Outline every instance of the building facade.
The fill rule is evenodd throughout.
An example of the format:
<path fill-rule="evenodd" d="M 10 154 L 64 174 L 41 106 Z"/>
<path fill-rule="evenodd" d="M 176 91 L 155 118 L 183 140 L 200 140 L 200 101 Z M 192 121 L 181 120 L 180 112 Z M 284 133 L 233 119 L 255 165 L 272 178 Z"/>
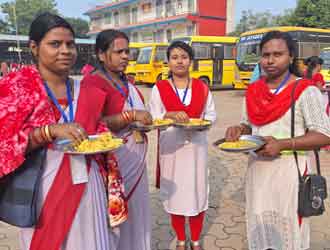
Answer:
<path fill-rule="evenodd" d="M 84 14 L 89 16 L 91 21 L 89 35 L 96 36 L 100 31 L 110 28 L 119 29 L 128 34 L 131 42 L 167 42 L 177 37 L 184 36 L 198 35 L 221 36 L 232 31 L 234 24 L 234 0 L 115 0 L 89 10 Z"/>

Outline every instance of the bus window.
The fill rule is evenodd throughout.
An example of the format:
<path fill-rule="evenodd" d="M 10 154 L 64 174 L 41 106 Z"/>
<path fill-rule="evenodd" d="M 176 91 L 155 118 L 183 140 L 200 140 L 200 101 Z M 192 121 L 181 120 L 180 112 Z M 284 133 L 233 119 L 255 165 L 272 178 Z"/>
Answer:
<path fill-rule="evenodd" d="M 224 47 L 224 59 L 235 59 L 235 44 L 225 44 Z"/>
<path fill-rule="evenodd" d="M 154 61 L 157 62 L 162 62 L 166 61 L 166 55 L 167 47 L 165 46 L 157 46 L 156 49 Z"/>
<path fill-rule="evenodd" d="M 324 62 L 322 66 L 323 69 L 330 69 L 330 48 L 324 50 L 320 53 L 320 57 L 324 60 Z"/>
<path fill-rule="evenodd" d="M 141 49 L 137 59 L 137 64 L 149 64 L 150 62 L 152 51 L 152 47 L 146 47 Z"/>
<path fill-rule="evenodd" d="M 196 59 L 210 59 L 211 57 L 211 44 L 205 43 L 193 43 L 192 46 L 195 58 Z"/>
<path fill-rule="evenodd" d="M 129 59 L 129 61 L 136 61 L 138 57 L 139 49 L 140 48 L 130 48 Z"/>
<path fill-rule="evenodd" d="M 318 56 L 319 54 L 319 45 L 316 43 L 306 42 L 302 42 L 300 43 L 299 44 L 299 49 L 300 47 L 299 56 L 301 58 L 306 58 L 312 56 Z"/>

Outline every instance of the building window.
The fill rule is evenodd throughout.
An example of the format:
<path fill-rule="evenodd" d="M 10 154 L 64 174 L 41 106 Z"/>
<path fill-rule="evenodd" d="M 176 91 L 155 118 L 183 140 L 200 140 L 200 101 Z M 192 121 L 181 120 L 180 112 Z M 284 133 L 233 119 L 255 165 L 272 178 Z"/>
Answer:
<path fill-rule="evenodd" d="M 190 36 L 194 35 L 194 26 L 188 26 L 187 29 L 187 35 Z"/>
<path fill-rule="evenodd" d="M 135 31 L 132 35 L 132 42 L 138 42 L 138 33 L 136 32 Z"/>
<path fill-rule="evenodd" d="M 114 24 L 115 26 L 119 26 L 119 15 L 118 11 L 114 13 Z"/>
<path fill-rule="evenodd" d="M 132 10 L 132 23 L 134 24 L 138 22 L 138 11 L 137 7 L 133 8 L 132 8 L 131 12 Z"/>
<path fill-rule="evenodd" d="M 195 0 L 188 0 L 188 11 L 191 12 L 195 12 Z"/>
<path fill-rule="evenodd" d="M 106 13 L 104 15 L 104 23 L 107 24 L 111 24 L 112 20 L 112 13 L 110 12 Z"/>
<path fill-rule="evenodd" d="M 161 0 L 157 0 L 156 3 L 156 17 L 162 17 L 163 15 L 163 1 Z"/>
<path fill-rule="evenodd" d="M 171 30 L 167 30 L 166 33 L 166 37 L 168 42 L 170 42 L 172 39 L 172 31 Z"/>
<path fill-rule="evenodd" d="M 154 32 L 154 41 L 157 42 L 163 42 L 164 37 L 164 33 L 163 30 L 156 30 L 158 31 Z"/>
<path fill-rule="evenodd" d="M 175 15 L 175 13 L 172 2 L 171 0 L 167 0 L 165 4 L 165 13 L 166 17 L 173 16 Z"/>
<path fill-rule="evenodd" d="M 179 12 L 182 12 L 183 8 L 183 1 L 181 0 L 177 0 L 177 8 Z"/>
<path fill-rule="evenodd" d="M 151 11 L 151 3 L 144 3 L 146 4 L 142 4 L 142 12 L 145 13 L 150 13 Z"/>

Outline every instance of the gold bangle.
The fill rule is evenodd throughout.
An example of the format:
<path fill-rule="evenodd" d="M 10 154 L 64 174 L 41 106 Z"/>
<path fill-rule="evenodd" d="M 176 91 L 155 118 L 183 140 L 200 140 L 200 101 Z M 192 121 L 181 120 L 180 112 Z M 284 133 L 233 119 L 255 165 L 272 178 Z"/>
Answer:
<path fill-rule="evenodd" d="M 292 150 L 295 150 L 296 148 L 296 142 L 294 138 L 291 138 L 291 146 Z"/>
<path fill-rule="evenodd" d="M 52 142 L 52 140 L 53 140 L 49 130 L 49 126 L 47 124 L 44 128 L 46 137 L 47 137 L 48 142 Z"/>

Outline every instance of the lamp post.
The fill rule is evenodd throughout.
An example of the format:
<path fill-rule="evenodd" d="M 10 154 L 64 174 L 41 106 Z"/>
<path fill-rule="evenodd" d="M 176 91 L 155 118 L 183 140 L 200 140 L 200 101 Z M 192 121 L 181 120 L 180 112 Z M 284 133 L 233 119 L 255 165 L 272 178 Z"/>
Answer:
<path fill-rule="evenodd" d="M 13 5 L 13 15 L 15 27 L 16 38 L 17 44 L 17 49 L 19 61 L 20 64 L 22 60 L 21 56 L 21 52 L 20 43 L 18 35 L 18 26 L 17 22 L 16 9 L 16 0 L 15 1 Z"/>

